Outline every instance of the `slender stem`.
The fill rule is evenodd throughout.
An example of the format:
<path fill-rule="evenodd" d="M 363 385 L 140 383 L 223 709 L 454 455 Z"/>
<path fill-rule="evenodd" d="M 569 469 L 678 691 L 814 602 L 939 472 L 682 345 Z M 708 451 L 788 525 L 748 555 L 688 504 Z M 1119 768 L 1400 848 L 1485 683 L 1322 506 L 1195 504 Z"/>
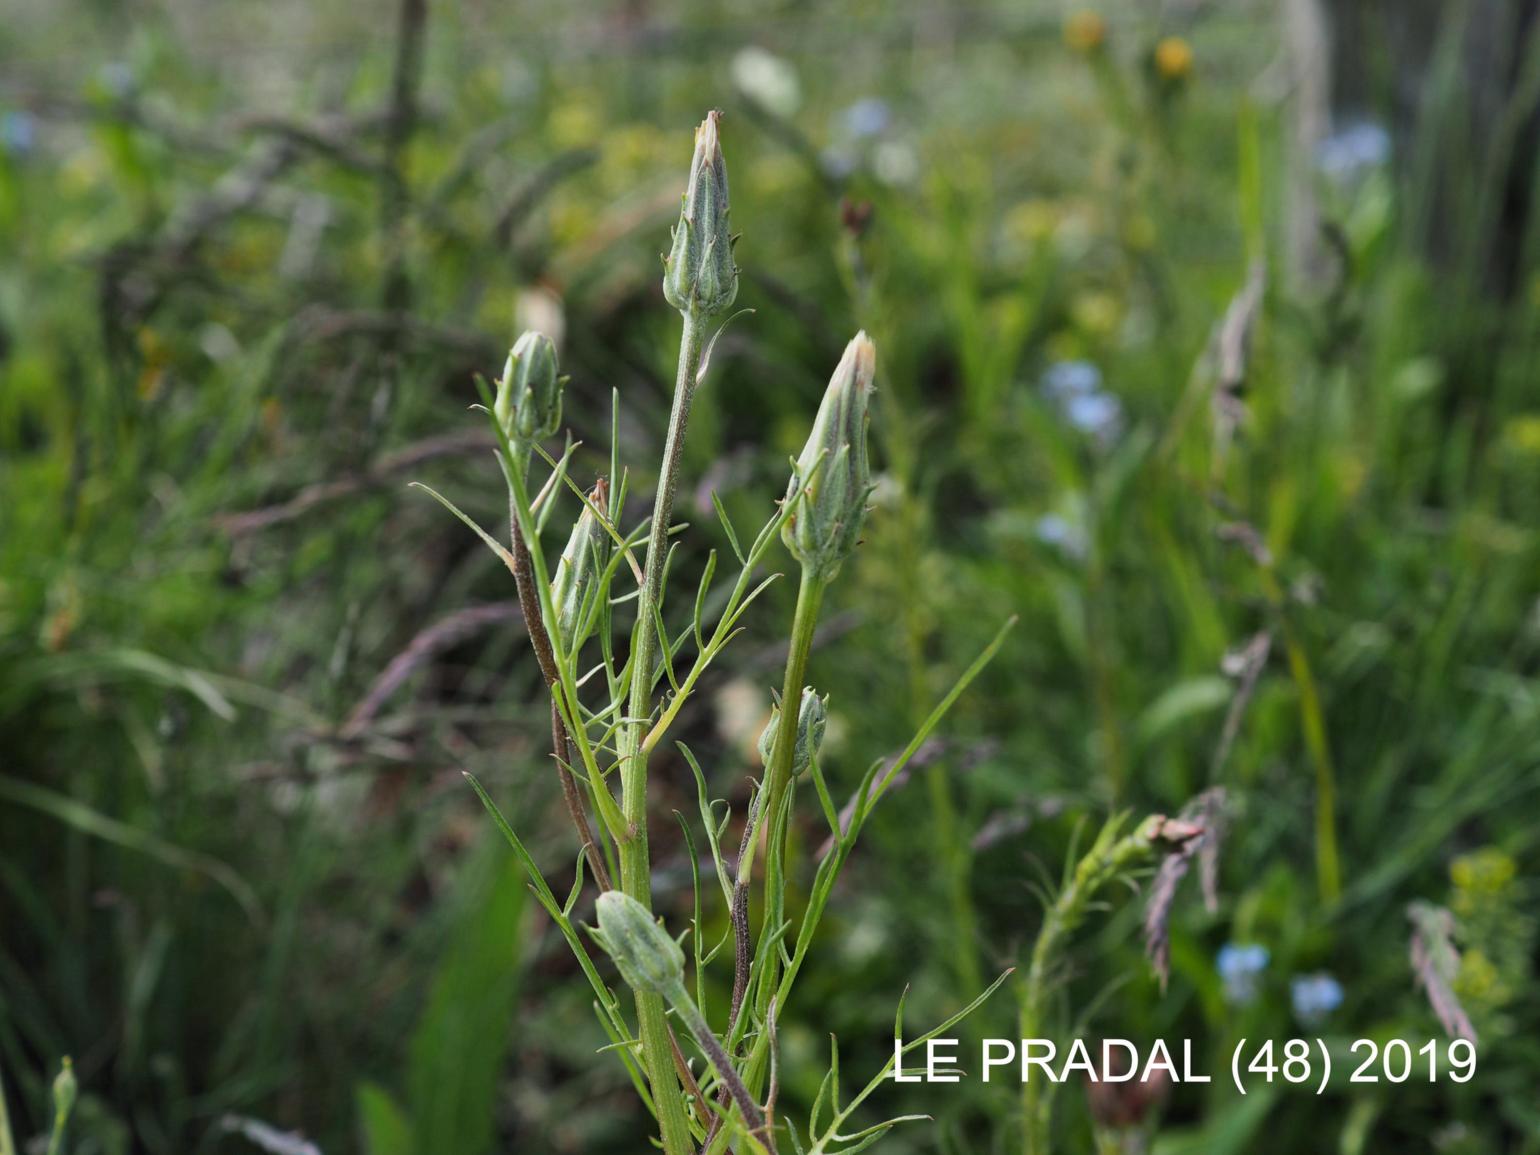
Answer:
<path fill-rule="evenodd" d="M 801 576 L 781 694 L 781 720 L 775 735 L 763 796 L 755 822 L 764 825 L 766 861 L 761 943 L 775 933 L 784 915 L 784 858 L 789 816 L 785 812 L 785 800 L 789 789 L 797 735 L 801 695 L 820 610 L 827 582 L 805 566 Z M 762 951 L 761 972 L 755 976 L 755 1010 L 760 1021 L 764 1021 L 776 992 L 780 966 L 779 948 Z M 746 863 L 740 863 L 740 880 L 746 880 L 752 869 L 755 842 L 751 841 Z"/>
<path fill-rule="evenodd" d="M 761 930 L 761 953 L 756 974 L 754 1008 L 760 1022 L 768 1021 L 771 1004 L 783 1005 L 787 991 L 777 989 L 780 984 L 780 949 L 764 949 L 764 945 L 777 928 L 784 914 L 784 896 L 776 890 L 783 885 L 785 827 L 784 804 L 794 758 L 800 700 L 817 621 L 827 583 L 804 566 L 801 576 L 781 694 L 781 722 L 777 729 L 766 774 L 740 855 L 735 896 L 746 897 L 763 826 L 766 848 L 765 892 Z M 756 1094 L 766 1076 L 766 1053 L 763 1035 L 752 1049 L 745 1065 L 745 1085 Z M 747 904 L 740 910 L 734 904 L 735 940 L 740 967 L 747 956 L 747 943 L 740 938 L 739 915 L 747 926 Z M 708 1135 L 707 1151 L 719 1151 L 724 1137 L 715 1126 Z M 740 1033 L 737 1013 L 729 1022 L 729 1038 Z M 741 998 L 735 981 L 734 1002 Z"/>
<path fill-rule="evenodd" d="M 16 1155 L 16 1148 L 9 1121 L 9 1115 L 4 1090 L 3 1079 L 0 1079 L 0 1155 Z"/>
<path fill-rule="evenodd" d="M 789 783 L 794 756 L 801 696 L 818 617 L 827 583 L 804 566 L 801 575 L 779 705 L 781 720 L 775 735 L 760 804 L 754 818 L 756 827 L 762 823 L 766 832 L 767 855 L 775 849 L 780 812 Z M 739 879 L 744 882 L 751 876 L 758 838 L 750 838 L 747 856 L 739 863 Z"/>
<path fill-rule="evenodd" d="M 647 753 L 642 744 L 653 708 L 652 686 L 657 654 L 656 618 L 668 552 L 668 531 L 702 345 L 699 320 L 685 312 L 673 403 L 655 499 L 631 652 L 629 713 L 621 729 L 619 750 L 623 816 L 627 825 L 619 840 L 621 889 L 651 910 L 650 866 L 647 825 Z M 671 1041 L 662 996 L 638 992 L 636 997 L 643 1058 L 652 1089 L 665 1155 L 691 1155 L 693 1144 L 673 1060 Z"/>
<path fill-rule="evenodd" d="M 729 916 L 734 938 L 734 977 L 725 1037 L 732 1048 L 751 976 L 752 952 L 752 939 L 750 927 L 750 881 L 740 876 L 733 887 Z M 748 858 L 755 833 L 758 795 L 751 799 L 739 858 L 740 865 Z M 722 1116 L 718 1115 L 711 1122 L 702 1149 L 709 1152 L 722 1125 Z M 729 1089 L 725 1085 L 716 1100 L 724 1111 L 728 1104 Z"/>
<path fill-rule="evenodd" d="M 653 704 L 652 693 L 658 642 L 655 622 L 668 552 L 668 532 L 701 349 L 699 321 L 685 313 L 673 403 L 651 521 L 636 623 L 633 631 L 628 721 L 622 730 L 621 767 L 623 812 L 630 826 L 622 840 L 622 886 L 635 898 L 628 875 L 638 867 L 644 868 L 641 886 L 650 889 L 650 881 L 645 877 L 647 840 L 646 815 L 647 758 L 642 745 Z"/>
<path fill-rule="evenodd" d="M 1084 921 L 1096 892 L 1152 854 L 1164 819 L 1157 816 L 1145 820 L 1132 832 L 1118 840 L 1116 821 L 1105 826 L 1092 847 L 1078 863 L 1070 879 L 1046 913 L 1034 946 L 1029 971 L 1021 992 L 1018 1031 L 1022 1041 L 1044 1038 L 1043 1031 L 1051 980 L 1064 940 Z M 1022 1083 L 1022 1118 L 1025 1155 L 1050 1155 L 1052 1101 L 1043 1095 L 1043 1079 L 1028 1079 Z"/>
<path fill-rule="evenodd" d="M 612 884 L 602 855 L 595 841 L 578 789 L 568 766 L 570 758 L 569 738 L 556 701 L 559 691 L 560 675 L 534 583 L 533 562 L 517 514 L 510 519 L 514 576 L 522 613 L 531 645 L 551 695 L 551 723 L 553 750 L 565 805 L 578 836 L 592 875 L 601 890 L 612 890 Z"/>
<path fill-rule="evenodd" d="M 1318 890 L 1322 903 L 1333 906 L 1341 896 L 1341 878 L 1335 815 L 1335 771 L 1319 692 L 1305 648 L 1289 617 L 1286 596 L 1271 568 L 1264 566 L 1260 570 L 1266 596 L 1279 617 L 1289 668 L 1297 689 L 1305 744 L 1315 770 L 1315 849 Z"/>
<path fill-rule="evenodd" d="M 766 1125 L 765 1116 L 748 1091 L 726 1052 L 699 1010 L 690 999 L 682 983 L 674 983 L 675 988 L 669 996 L 672 1005 L 707 1057 L 728 1094 L 737 1106 L 750 1133 L 774 1155 L 775 1149 L 772 1135 Z"/>

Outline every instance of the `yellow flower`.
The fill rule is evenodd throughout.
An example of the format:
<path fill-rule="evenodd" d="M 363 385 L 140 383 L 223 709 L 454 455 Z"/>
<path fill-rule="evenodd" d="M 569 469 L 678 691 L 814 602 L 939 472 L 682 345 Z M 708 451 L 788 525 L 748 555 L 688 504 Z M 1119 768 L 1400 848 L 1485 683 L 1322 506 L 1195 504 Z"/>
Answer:
<path fill-rule="evenodd" d="M 1154 62 L 1157 73 L 1164 79 L 1170 81 L 1184 81 L 1192 72 L 1194 60 L 1193 50 L 1186 40 L 1177 36 L 1169 36 L 1161 40 L 1156 46 L 1154 52 Z"/>
<path fill-rule="evenodd" d="M 1508 421 L 1503 431 L 1503 441 L 1506 448 L 1517 456 L 1540 456 L 1540 414 L 1530 413 L 1517 415 Z"/>
<path fill-rule="evenodd" d="M 1108 336 L 1114 332 L 1121 320 L 1122 309 L 1118 301 L 1112 294 L 1100 291 L 1087 291 L 1077 295 L 1070 304 L 1070 313 L 1075 323 L 1083 332 L 1098 336 Z"/>
<path fill-rule="evenodd" d="M 1067 45 L 1075 51 L 1086 54 L 1091 54 L 1103 48 L 1107 38 L 1107 26 L 1103 17 L 1097 12 L 1090 10 L 1081 10 L 1074 13 L 1067 19 L 1064 29 L 1064 38 Z"/>
<path fill-rule="evenodd" d="M 1486 953 L 1478 949 L 1470 949 L 1461 956 L 1460 968 L 1453 984 L 1456 994 L 1473 1002 L 1499 1001 L 1492 997 L 1500 992 L 1502 982 L 1498 969 Z"/>
<path fill-rule="evenodd" d="M 1493 847 L 1486 847 L 1455 859 L 1450 868 L 1451 879 L 1460 890 L 1494 895 L 1499 894 L 1516 878 L 1517 864 L 1511 856 Z"/>

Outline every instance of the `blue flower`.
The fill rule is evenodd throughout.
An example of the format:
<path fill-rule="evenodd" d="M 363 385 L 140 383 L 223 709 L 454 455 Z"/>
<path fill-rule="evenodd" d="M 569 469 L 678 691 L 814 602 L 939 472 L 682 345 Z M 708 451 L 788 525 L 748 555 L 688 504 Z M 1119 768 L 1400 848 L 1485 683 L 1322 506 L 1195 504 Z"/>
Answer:
<path fill-rule="evenodd" d="M 1072 360 L 1057 362 L 1049 366 L 1043 376 L 1043 389 L 1052 400 L 1063 403 L 1074 397 L 1094 394 L 1100 391 L 1102 384 L 1102 375 L 1100 370 L 1093 362 Z"/>
<path fill-rule="evenodd" d="M 0 150 L 15 157 L 24 157 L 32 153 L 36 145 L 36 119 L 29 111 L 13 110 L 5 113 L 0 119 Z"/>
<path fill-rule="evenodd" d="M 1056 513 L 1043 515 L 1035 521 L 1034 532 L 1039 541 L 1077 560 L 1083 559 L 1088 550 L 1087 536 L 1084 529 L 1064 516 Z"/>
<path fill-rule="evenodd" d="M 1258 992 L 1258 979 L 1268 965 L 1270 954 L 1266 947 L 1254 944 L 1232 944 L 1221 947 L 1216 959 L 1216 968 L 1223 982 L 1225 1000 L 1233 1004 L 1243 1006 L 1253 1002 Z"/>
<path fill-rule="evenodd" d="M 892 116 L 890 106 L 880 98 L 868 97 L 857 101 L 842 111 L 841 120 L 845 133 L 857 140 L 882 136 L 890 127 Z"/>
<path fill-rule="evenodd" d="M 1359 121 L 1348 125 L 1322 141 L 1316 149 L 1316 164 L 1322 174 L 1336 183 L 1348 183 L 1367 170 L 1382 166 L 1391 158 L 1392 142 L 1390 135 L 1384 127 L 1373 122 Z"/>
<path fill-rule="evenodd" d="M 1119 430 L 1122 420 L 1122 406 L 1118 399 L 1110 393 L 1100 392 L 1070 397 L 1064 406 L 1065 416 L 1075 428 L 1103 440 L 1111 439 Z"/>
<path fill-rule="evenodd" d="M 1343 1001 L 1344 993 L 1340 983 L 1328 973 L 1320 973 L 1293 977 L 1290 987 L 1292 1007 L 1295 1015 L 1301 1024 L 1307 1027 L 1318 1027 Z"/>
<path fill-rule="evenodd" d="M 1099 368 L 1091 362 L 1071 360 L 1052 363 L 1043 374 L 1042 391 L 1058 409 L 1062 418 L 1077 430 L 1090 435 L 1105 444 L 1115 439 L 1123 425 L 1123 407 L 1118 397 L 1102 388 L 1103 378 Z"/>
<path fill-rule="evenodd" d="M 820 156 L 820 163 L 826 175 L 835 180 L 845 180 L 856 172 L 860 166 L 861 160 L 859 156 L 848 148 L 830 147 L 823 150 Z"/>

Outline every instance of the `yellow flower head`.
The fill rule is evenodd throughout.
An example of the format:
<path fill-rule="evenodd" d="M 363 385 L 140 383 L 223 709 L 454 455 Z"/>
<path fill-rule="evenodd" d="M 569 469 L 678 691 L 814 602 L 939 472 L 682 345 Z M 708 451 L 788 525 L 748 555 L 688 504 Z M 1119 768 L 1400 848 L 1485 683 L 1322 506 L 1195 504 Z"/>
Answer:
<path fill-rule="evenodd" d="M 1192 72 L 1194 60 L 1194 55 L 1191 46 L 1184 38 L 1177 36 L 1168 36 L 1159 41 L 1154 50 L 1154 62 L 1157 73 L 1162 79 L 1175 82 L 1187 79 Z"/>
<path fill-rule="evenodd" d="M 1091 54 L 1104 47 L 1107 37 L 1107 26 L 1103 17 L 1097 12 L 1090 10 L 1079 10 L 1071 15 L 1065 23 L 1064 38 L 1067 45 L 1075 51 L 1085 54 Z"/>

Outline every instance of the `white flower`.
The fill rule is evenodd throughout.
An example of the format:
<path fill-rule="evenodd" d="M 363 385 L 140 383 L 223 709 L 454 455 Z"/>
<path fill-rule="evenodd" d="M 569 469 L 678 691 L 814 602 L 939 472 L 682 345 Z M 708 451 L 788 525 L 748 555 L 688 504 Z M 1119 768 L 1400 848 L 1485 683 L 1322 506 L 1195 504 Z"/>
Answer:
<path fill-rule="evenodd" d="M 734 84 L 740 92 L 782 119 L 790 118 L 797 112 L 801 102 L 800 84 L 794 66 L 784 59 L 758 46 L 749 46 L 739 51 L 733 58 L 731 65 L 731 75 Z"/>

